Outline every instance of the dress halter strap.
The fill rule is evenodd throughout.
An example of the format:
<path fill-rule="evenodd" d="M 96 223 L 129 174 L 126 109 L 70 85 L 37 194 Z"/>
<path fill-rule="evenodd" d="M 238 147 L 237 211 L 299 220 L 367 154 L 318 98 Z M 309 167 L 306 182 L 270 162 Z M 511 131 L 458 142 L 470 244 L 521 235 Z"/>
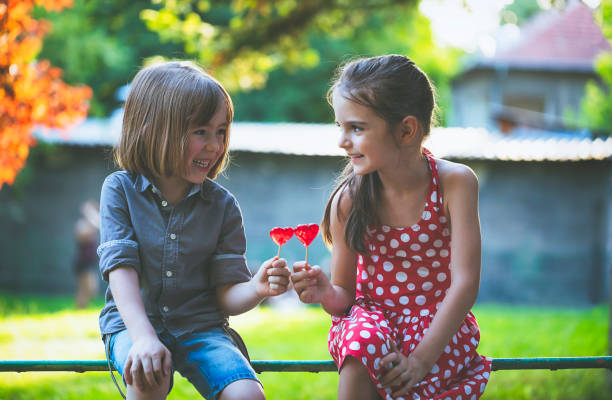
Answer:
<path fill-rule="evenodd" d="M 440 187 L 439 177 L 437 164 L 433 155 L 429 150 L 424 147 L 423 146 L 422 151 L 423 155 L 425 156 L 428 162 L 428 166 L 430 171 L 431 171 L 432 177 L 431 193 L 429 193 L 431 202 L 441 209 L 442 205 L 442 201 Z M 431 198 L 435 194 L 435 198 Z"/>

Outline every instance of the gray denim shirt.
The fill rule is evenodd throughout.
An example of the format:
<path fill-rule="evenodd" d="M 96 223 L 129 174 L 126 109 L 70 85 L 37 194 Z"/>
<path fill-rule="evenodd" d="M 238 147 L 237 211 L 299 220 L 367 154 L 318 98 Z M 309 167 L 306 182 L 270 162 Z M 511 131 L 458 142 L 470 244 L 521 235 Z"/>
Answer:
<path fill-rule="evenodd" d="M 100 245 L 97 251 L 100 258 L 100 270 L 104 279 L 108 281 L 109 272 L 120 266 L 129 266 L 136 270 L 139 277 L 140 291 L 148 318 L 156 330 L 166 329 L 175 335 L 204 330 L 221 325 L 227 317 L 217 304 L 215 290 L 216 286 L 248 281 L 251 276 L 245 261 L 246 242 L 240 209 L 234 197 L 225 188 L 208 179 L 201 185 L 194 185 L 189 194 L 174 206 L 169 204 L 155 187 L 145 176 L 120 171 L 107 176 L 102 187 L 100 206 Z M 99 320 L 102 334 L 112 333 L 125 329 L 109 287 L 106 292 L 106 301 Z"/>

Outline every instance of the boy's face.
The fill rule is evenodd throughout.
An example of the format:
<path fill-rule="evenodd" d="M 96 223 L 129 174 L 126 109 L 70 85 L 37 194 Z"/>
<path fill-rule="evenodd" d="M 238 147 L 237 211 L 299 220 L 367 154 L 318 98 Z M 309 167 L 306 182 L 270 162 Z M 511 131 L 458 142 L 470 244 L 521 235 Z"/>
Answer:
<path fill-rule="evenodd" d="M 228 127 L 227 118 L 227 110 L 225 106 L 221 105 L 207 124 L 193 128 L 189 133 L 185 155 L 185 172 L 181 178 L 190 183 L 201 184 L 222 155 L 225 149 L 225 139 Z"/>

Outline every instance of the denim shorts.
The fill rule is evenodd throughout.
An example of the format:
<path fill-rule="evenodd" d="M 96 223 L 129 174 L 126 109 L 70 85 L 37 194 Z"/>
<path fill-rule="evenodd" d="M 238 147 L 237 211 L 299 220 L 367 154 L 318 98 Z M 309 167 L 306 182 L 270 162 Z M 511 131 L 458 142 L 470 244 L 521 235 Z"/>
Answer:
<path fill-rule="evenodd" d="M 243 379 L 255 380 L 261 384 L 248 360 L 242 354 L 222 328 L 214 328 L 204 332 L 186 334 L 176 337 L 165 331 L 157 332 L 159 338 L 172 354 L 172 371 L 176 370 L 191 382 L 201 395 L 207 399 L 216 399 L 221 390 L 232 382 Z M 110 341 L 110 360 L 117 371 L 123 375 L 123 370 L 132 342 L 127 330 L 112 334 Z M 174 383 L 171 377 L 170 389 Z"/>

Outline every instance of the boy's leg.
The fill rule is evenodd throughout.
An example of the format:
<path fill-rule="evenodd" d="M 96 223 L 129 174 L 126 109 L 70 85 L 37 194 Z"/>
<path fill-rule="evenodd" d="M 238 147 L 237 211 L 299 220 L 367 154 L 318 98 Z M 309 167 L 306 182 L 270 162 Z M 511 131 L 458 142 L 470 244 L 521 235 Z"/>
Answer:
<path fill-rule="evenodd" d="M 127 329 L 113 334 L 110 340 L 110 361 L 118 372 L 123 376 L 123 371 L 132 342 Z M 159 386 L 151 390 L 142 391 L 135 385 L 129 385 L 123 380 L 124 385 L 126 385 L 127 399 L 131 400 L 150 399 L 165 399 L 172 386 L 172 379 L 173 371 L 171 368 L 171 373 L 163 379 Z"/>
<path fill-rule="evenodd" d="M 225 400 L 244 399 L 264 399 L 263 390 L 254 370 L 248 361 L 242 354 L 222 328 L 214 328 L 204 332 L 186 334 L 176 339 L 173 355 L 173 361 L 177 370 L 192 383 L 197 390 L 207 399 L 221 399 Z"/>

